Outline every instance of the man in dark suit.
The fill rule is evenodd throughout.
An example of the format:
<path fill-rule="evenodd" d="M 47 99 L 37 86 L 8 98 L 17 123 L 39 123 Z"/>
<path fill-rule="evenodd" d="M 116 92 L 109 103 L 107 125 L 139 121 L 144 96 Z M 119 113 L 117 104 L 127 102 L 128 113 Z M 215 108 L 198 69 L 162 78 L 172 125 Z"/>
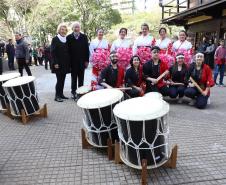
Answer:
<path fill-rule="evenodd" d="M 77 79 L 78 81 L 78 87 L 83 86 L 84 78 L 84 72 L 86 67 L 87 69 L 89 58 L 89 52 L 88 39 L 86 35 L 80 32 L 80 24 L 79 22 L 75 22 L 72 27 L 73 33 L 67 36 L 67 40 L 70 58 L 71 60 L 71 80 L 72 80 L 71 84 L 71 88 L 72 98 L 75 99 L 77 98 L 76 92 L 77 86 Z"/>
<path fill-rule="evenodd" d="M 6 51 L 8 58 L 8 64 L 9 70 L 15 70 L 14 63 L 15 51 L 15 47 L 14 47 L 12 39 L 9 39 L 9 42 L 6 46 Z"/>

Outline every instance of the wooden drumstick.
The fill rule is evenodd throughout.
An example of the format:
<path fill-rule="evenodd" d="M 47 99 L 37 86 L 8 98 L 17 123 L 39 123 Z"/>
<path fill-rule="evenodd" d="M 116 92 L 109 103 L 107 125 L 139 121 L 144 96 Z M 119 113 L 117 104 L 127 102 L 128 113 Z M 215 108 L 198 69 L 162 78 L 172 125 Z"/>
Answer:
<path fill-rule="evenodd" d="M 168 69 L 167 71 L 166 71 L 159 76 L 156 80 L 158 81 L 162 79 L 163 77 L 169 73 Z"/>
<path fill-rule="evenodd" d="M 173 85 L 177 86 L 184 85 L 184 83 L 172 82 L 168 82 L 167 80 L 166 84 L 169 85 Z"/>
<path fill-rule="evenodd" d="M 204 92 L 202 89 L 191 76 L 190 78 L 189 78 L 192 83 L 198 90 L 202 95 Z"/>
<path fill-rule="evenodd" d="M 122 87 L 118 88 L 114 88 L 116 89 L 121 90 L 132 90 L 132 87 Z"/>

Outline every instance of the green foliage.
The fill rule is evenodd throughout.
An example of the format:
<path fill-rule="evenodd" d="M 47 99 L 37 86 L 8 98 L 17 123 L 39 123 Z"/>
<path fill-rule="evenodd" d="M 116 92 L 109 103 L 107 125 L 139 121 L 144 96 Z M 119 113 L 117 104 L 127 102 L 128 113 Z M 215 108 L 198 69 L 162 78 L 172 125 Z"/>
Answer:
<path fill-rule="evenodd" d="M 79 15 L 82 26 L 83 31 L 88 35 L 89 39 L 93 38 L 95 36 L 97 28 L 102 28 L 105 30 L 107 30 L 111 28 L 111 26 L 119 23 L 122 21 L 121 17 L 118 11 L 112 9 L 108 0 L 74 0 L 74 6 L 77 14 Z"/>

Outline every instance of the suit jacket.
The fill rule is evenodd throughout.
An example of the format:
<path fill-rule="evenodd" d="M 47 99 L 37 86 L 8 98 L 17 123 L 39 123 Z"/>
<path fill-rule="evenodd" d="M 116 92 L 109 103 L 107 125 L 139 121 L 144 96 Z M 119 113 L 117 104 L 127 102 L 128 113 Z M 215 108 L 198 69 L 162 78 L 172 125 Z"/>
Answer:
<path fill-rule="evenodd" d="M 67 41 L 69 52 L 69 53 L 71 60 L 71 65 L 72 71 L 76 70 L 83 70 L 85 69 L 85 65 L 84 64 L 89 61 L 89 48 L 88 39 L 86 35 L 82 33 L 81 32 L 77 40 L 75 37 L 73 32 L 72 34 L 68 35 L 67 37 Z"/>

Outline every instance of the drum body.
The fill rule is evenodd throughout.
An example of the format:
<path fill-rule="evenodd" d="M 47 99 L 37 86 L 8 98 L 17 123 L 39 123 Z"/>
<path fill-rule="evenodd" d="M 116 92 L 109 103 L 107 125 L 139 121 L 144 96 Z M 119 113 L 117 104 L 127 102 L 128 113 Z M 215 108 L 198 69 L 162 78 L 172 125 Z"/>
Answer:
<path fill-rule="evenodd" d="M 120 141 L 120 156 L 123 162 L 129 166 L 138 169 L 142 169 L 142 159 L 147 159 L 147 168 L 149 169 L 158 167 L 165 163 L 169 158 L 169 127 L 167 117 L 169 109 L 169 105 L 165 101 L 161 100 L 157 100 L 149 99 L 143 97 L 141 98 L 136 98 L 122 102 L 115 107 L 114 112 L 118 126 L 118 133 Z M 131 112 L 129 108 L 133 103 L 137 110 L 139 110 L 137 114 L 133 112 Z M 148 109 L 148 106 L 155 106 L 155 104 L 161 104 L 161 106 L 157 106 L 156 108 Z M 127 101 L 129 101 L 127 105 Z M 119 105 L 122 104 L 122 106 Z"/>
<path fill-rule="evenodd" d="M 76 91 L 77 97 L 79 99 L 80 98 L 84 95 L 91 91 L 91 86 L 83 86 L 79 87 Z"/>
<path fill-rule="evenodd" d="M 117 138 L 118 140 L 118 133 L 117 126 L 115 118 L 113 114 L 113 109 L 115 105 L 121 101 L 123 97 L 123 93 L 119 90 L 113 89 L 103 89 L 101 90 L 93 91 L 83 96 L 78 100 L 77 105 L 82 108 L 84 115 L 83 120 L 84 126 L 86 130 L 87 138 L 90 144 L 97 147 L 107 147 L 107 141 L 108 139 L 112 139 L 113 143 Z"/>
<path fill-rule="evenodd" d="M 35 113 L 40 109 L 37 95 L 34 82 L 35 78 L 36 77 L 30 76 L 26 76 L 22 77 L 19 77 L 15 79 L 10 80 L 3 84 L 3 86 L 7 94 L 9 101 L 11 109 L 11 114 L 15 116 L 21 116 L 22 109 L 23 110 L 24 110 L 26 115 L 31 115 Z"/>
<path fill-rule="evenodd" d="M 9 104 L 9 99 L 8 101 L 7 95 L 3 87 L 2 88 L 3 83 L 4 83 L 9 80 L 12 79 L 16 78 L 20 76 L 20 73 L 10 73 L 6 74 L 0 75 L 0 100 L 2 108 L 3 109 L 7 109 L 7 104 Z"/>

